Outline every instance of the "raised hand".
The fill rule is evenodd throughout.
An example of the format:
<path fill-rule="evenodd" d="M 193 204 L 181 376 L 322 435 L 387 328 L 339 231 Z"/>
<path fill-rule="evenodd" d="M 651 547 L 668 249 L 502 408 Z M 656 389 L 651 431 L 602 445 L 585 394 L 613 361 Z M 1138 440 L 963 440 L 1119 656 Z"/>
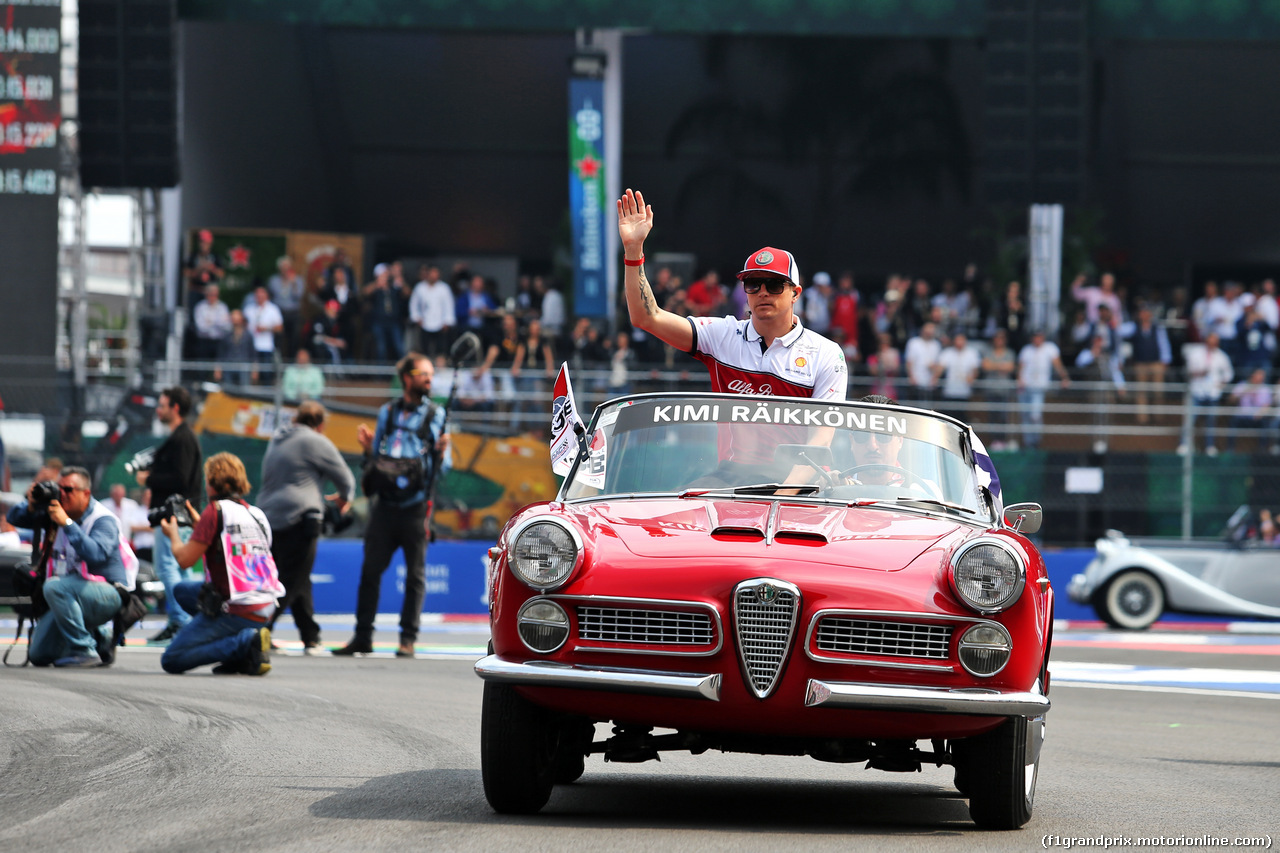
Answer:
<path fill-rule="evenodd" d="M 646 205 L 640 192 L 627 189 L 617 203 L 618 213 L 618 225 L 621 244 L 627 256 L 637 257 L 642 253 L 643 243 L 652 229 L 653 221 L 653 212 L 651 206 Z"/>

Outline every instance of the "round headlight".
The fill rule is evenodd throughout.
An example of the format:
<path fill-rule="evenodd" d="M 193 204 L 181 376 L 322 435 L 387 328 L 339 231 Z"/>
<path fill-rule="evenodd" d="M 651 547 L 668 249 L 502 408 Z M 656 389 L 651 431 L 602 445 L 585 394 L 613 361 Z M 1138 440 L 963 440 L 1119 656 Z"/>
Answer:
<path fill-rule="evenodd" d="M 1019 557 L 1002 542 L 992 540 L 979 541 L 963 546 L 955 557 L 951 574 L 954 589 L 965 604 L 982 614 L 999 612 L 1014 603 L 1022 591 L 1025 579 L 1025 570 Z"/>
<path fill-rule="evenodd" d="M 981 624 L 969 628 L 961 637 L 959 643 L 959 658 L 964 669 L 975 676 L 986 677 L 996 674 L 1005 667 L 1011 655 L 1011 639 L 1001 626 L 994 624 Z"/>
<path fill-rule="evenodd" d="M 573 570 L 578 560 L 580 549 L 575 537 L 561 524 L 548 521 L 541 521 L 530 524 L 517 534 L 509 553 L 509 562 L 513 571 L 528 585 L 539 590 L 551 589 L 563 583 Z"/>
<path fill-rule="evenodd" d="M 569 619 L 564 609 L 554 602 L 543 599 L 534 599 L 526 602 L 517 615 L 518 632 L 522 640 L 528 648 L 537 653 L 548 653 L 559 649 L 567 639 L 569 632 Z"/>

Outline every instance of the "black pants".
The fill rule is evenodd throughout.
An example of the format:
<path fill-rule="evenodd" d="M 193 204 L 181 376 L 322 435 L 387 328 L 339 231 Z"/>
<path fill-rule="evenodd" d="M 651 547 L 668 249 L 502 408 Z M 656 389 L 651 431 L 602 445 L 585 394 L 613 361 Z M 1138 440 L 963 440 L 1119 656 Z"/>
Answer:
<path fill-rule="evenodd" d="M 272 553 L 285 594 L 279 601 L 277 609 L 268 626 L 274 630 L 276 621 L 286 608 L 290 610 L 304 645 L 318 644 L 320 639 L 320 628 L 314 617 L 311 574 L 315 558 L 319 531 L 319 524 L 304 522 L 292 526 L 273 531 Z"/>
<path fill-rule="evenodd" d="M 426 504 L 422 502 L 408 507 L 394 507 L 375 497 L 364 537 L 364 554 L 357 600 L 355 637 L 359 641 L 371 641 L 377 612 L 382 575 L 388 567 L 396 550 L 403 550 L 406 566 L 405 590 L 400 625 L 400 643 L 413 643 L 417 638 L 426 588 L 425 566 L 426 540 L 424 529 Z"/>

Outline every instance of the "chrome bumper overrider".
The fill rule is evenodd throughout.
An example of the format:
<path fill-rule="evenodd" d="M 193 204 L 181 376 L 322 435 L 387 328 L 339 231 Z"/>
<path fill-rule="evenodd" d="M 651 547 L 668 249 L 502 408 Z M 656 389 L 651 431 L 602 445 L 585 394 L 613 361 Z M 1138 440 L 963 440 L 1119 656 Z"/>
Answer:
<path fill-rule="evenodd" d="M 482 678 L 493 681 L 534 686 L 558 687 L 706 699 L 719 702 L 721 674 L 674 673 L 629 669 L 568 665 L 545 661 L 515 662 L 506 661 L 495 655 L 489 655 L 475 663 L 475 671 Z"/>
<path fill-rule="evenodd" d="M 854 709 L 947 714 L 1035 717 L 1049 711 L 1050 703 L 1047 697 L 1037 692 L 1004 692 L 979 688 L 949 688 L 897 687 L 874 684 L 831 682 L 809 680 L 805 703 L 809 707 L 819 706 Z"/>

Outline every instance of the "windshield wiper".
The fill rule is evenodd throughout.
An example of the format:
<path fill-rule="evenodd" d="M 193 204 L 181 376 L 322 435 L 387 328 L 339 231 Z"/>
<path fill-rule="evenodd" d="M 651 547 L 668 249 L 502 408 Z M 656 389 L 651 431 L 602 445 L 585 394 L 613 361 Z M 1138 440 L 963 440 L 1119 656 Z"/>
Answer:
<path fill-rule="evenodd" d="M 898 497 L 895 502 L 899 503 L 922 504 L 936 506 L 968 514 L 977 514 L 977 510 L 962 505 L 934 499 L 913 497 Z"/>
<path fill-rule="evenodd" d="M 813 484 L 763 483 L 734 487 L 718 487 L 702 489 L 689 489 L 680 493 L 680 497 L 694 497 L 709 494 L 719 493 L 740 494 L 772 494 L 781 489 L 795 489 L 797 495 L 806 494 L 813 494 L 820 491 L 821 487 Z"/>

